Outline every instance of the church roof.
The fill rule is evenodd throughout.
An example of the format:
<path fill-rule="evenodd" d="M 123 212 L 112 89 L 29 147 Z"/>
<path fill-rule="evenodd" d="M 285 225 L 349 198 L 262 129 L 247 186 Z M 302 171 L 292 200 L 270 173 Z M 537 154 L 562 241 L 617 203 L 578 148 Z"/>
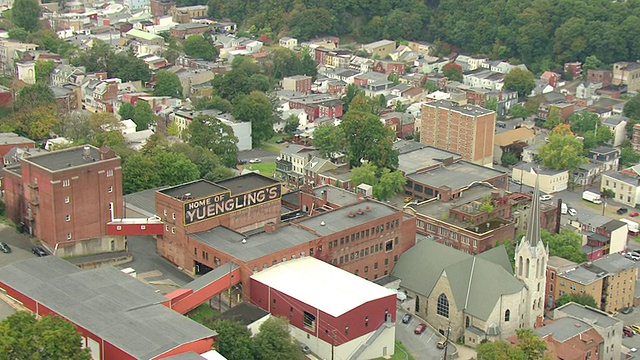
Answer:
<path fill-rule="evenodd" d="M 504 246 L 497 247 L 477 256 L 470 255 L 444 245 L 428 240 L 422 240 L 402 255 L 397 264 L 392 274 L 402 279 L 401 286 L 426 296 L 430 296 L 436 283 L 445 276 L 450 286 L 453 296 L 457 308 L 464 309 L 467 314 L 486 320 L 493 310 L 501 295 L 516 293 L 524 288 L 524 284 L 513 276 L 513 272 Z"/>
<path fill-rule="evenodd" d="M 537 174 L 533 193 L 532 202 L 530 209 L 529 220 L 525 237 L 525 241 L 532 247 L 536 247 L 541 238 L 540 225 L 540 196 L 539 179 L 539 175 Z"/>

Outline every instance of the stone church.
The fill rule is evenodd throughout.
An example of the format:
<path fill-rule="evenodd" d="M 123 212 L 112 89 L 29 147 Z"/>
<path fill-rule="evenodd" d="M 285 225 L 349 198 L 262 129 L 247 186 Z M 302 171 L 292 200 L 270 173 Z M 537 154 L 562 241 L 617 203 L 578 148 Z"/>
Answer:
<path fill-rule="evenodd" d="M 515 272 L 503 245 L 474 256 L 428 239 L 422 240 L 400 257 L 392 275 L 401 280 L 400 286 L 410 298 L 401 306 L 409 312 L 415 314 L 426 321 L 443 335 L 450 331 L 449 336 L 453 342 L 463 338 L 467 345 L 474 346 L 484 340 L 503 340 L 515 334 L 517 328 L 534 328 L 542 323 L 546 280 L 545 270 L 548 257 L 548 250 L 541 241 L 540 226 L 540 215 L 539 185 L 536 181 L 526 235 L 515 245 Z"/>

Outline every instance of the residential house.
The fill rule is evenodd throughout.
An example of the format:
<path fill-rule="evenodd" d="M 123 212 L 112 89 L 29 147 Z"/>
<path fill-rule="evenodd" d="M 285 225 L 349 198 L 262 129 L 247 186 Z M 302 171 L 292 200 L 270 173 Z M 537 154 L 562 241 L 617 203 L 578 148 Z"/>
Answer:
<path fill-rule="evenodd" d="M 384 59 L 388 55 L 396 49 L 396 42 L 394 41 L 384 39 L 371 43 L 362 45 L 362 49 L 371 55 L 372 58 Z"/>
<path fill-rule="evenodd" d="M 276 162 L 276 173 L 286 182 L 287 186 L 291 186 L 299 189 L 302 186 L 305 179 L 305 174 L 304 170 L 305 166 L 317 153 L 315 148 L 294 144 L 290 144 L 281 150 Z"/>
<path fill-rule="evenodd" d="M 360 72 L 351 69 L 339 68 L 334 69 L 326 69 L 322 74 L 328 78 L 342 81 L 348 84 L 353 84 L 355 80 L 355 77 L 361 74 Z"/>
<path fill-rule="evenodd" d="M 171 28 L 170 32 L 171 36 L 177 39 L 183 39 L 189 36 L 198 34 L 202 34 L 209 30 L 209 25 L 201 23 L 181 23 L 172 28 Z"/>
<path fill-rule="evenodd" d="M 301 97 L 293 98 L 289 100 L 289 107 L 292 109 L 304 109 L 308 116 L 309 121 L 314 121 L 322 117 L 335 118 L 340 118 L 343 114 L 343 101 L 331 95 L 319 94 L 314 94 Z"/>
<path fill-rule="evenodd" d="M 169 13 L 172 17 L 174 22 L 182 24 L 191 23 L 193 19 L 206 17 L 207 15 L 208 5 L 193 5 L 195 6 L 174 7 L 169 10 Z"/>
<path fill-rule="evenodd" d="M 497 61 L 485 61 L 482 65 L 483 68 L 488 69 L 492 71 L 504 74 L 508 73 L 515 68 L 520 68 L 520 69 L 528 71 L 528 69 L 525 64 L 513 65 L 505 61 L 495 60 Z"/>
<path fill-rule="evenodd" d="M 619 165 L 620 150 L 614 148 L 602 146 L 590 150 L 587 156 L 587 158 L 591 160 L 599 166 L 600 172 L 606 172 L 612 170 L 617 170 Z"/>
<path fill-rule="evenodd" d="M 94 112 L 113 112 L 113 107 L 118 95 L 118 84 L 121 79 L 108 79 L 106 80 L 91 80 L 85 81 L 82 86 L 83 100 L 83 105 L 85 109 Z"/>
<path fill-rule="evenodd" d="M 640 124 L 634 124 L 633 128 L 633 132 L 632 136 L 631 145 L 634 151 L 640 151 Z"/>
<path fill-rule="evenodd" d="M 425 42 L 417 41 L 408 41 L 407 46 L 412 50 L 421 54 L 425 55 L 429 55 L 433 47 L 433 45 L 429 43 Z"/>
<path fill-rule="evenodd" d="M 587 83 L 598 83 L 602 84 L 602 87 L 607 87 L 613 83 L 613 73 L 611 70 L 593 69 L 589 69 L 587 72 Z"/>
<path fill-rule="evenodd" d="M 613 75 L 612 84 L 618 86 L 623 85 L 627 85 L 627 92 L 637 92 L 640 87 L 640 63 L 634 62 L 617 62 L 613 64 Z"/>
<path fill-rule="evenodd" d="M 35 147 L 35 142 L 32 140 L 18 135 L 14 133 L 8 132 L 10 133 L 0 133 L 0 157 L 4 158 L 3 157 L 13 149 L 17 147 L 23 149 L 31 149 Z"/>
<path fill-rule="evenodd" d="M 548 323 L 534 331 L 538 338 L 546 344 L 546 353 L 550 359 L 576 360 L 583 359 L 599 358 L 604 347 L 604 340 L 602 336 L 586 322 L 581 320 L 569 318 L 561 318 L 552 322 Z M 519 341 L 515 335 L 509 340 L 513 343 L 518 343 Z"/>
<path fill-rule="evenodd" d="M 556 108 L 559 112 L 559 116 L 565 121 L 575 112 L 575 104 L 571 103 L 563 102 L 556 103 L 541 103 L 538 109 L 538 114 L 537 114 L 540 119 L 547 119 L 552 108 Z"/>
<path fill-rule="evenodd" d="M 69 65 L 62 64 L 58 64 L 54 69 L 50 75 L 50 86 L 60 86 L 69 83 L 81 85 L 85 77 L 86 72 L 84 67 L 76 67 Z"/>
<path fill-rule="evenodd" d="M 283 38 L 279 39 L 279 46 L 287 48 L 291 50 L 293 50 L 298 44 L 298 43 L 297 39 L 289 37 L 281 37 Z"/>
<path fill-rule="evenodd" d="M 170 10 L 175 6 L 175 3 L 171 0 L 151 0 L 150 2 L 150 6 L 151 14 L 156 17 L 161 17 L 169 14 Z"/>
<path fill-rule="evenodd" d="M 295 76 L 284 77 L 282 80 L 282 89 L 287 90 L 296 91 L 305 94 L 311 93 L 312 78 L 311 76 L 299 75 L 293 75 Z"/>
<path fill-rule="evenodd" d="M 602 174 L 601 181 L 601 185 L 602 189 L 609 189 L 613 191 L 615 201 L 633 207 L 637 206 L 640 202 L 640 184 L 639 179 L 640 169 L 640 165 L 635 165 L 635 166 L 619 171 L 612 170 Z"/>
<path fill-rule="evenodd" d="M 499 91 L 502 90 L 504 83 L 504 78 L 505 74 L 500 72 L 484 69 L 477 69 L 477 70 L 463 74 L 463 83 L 470 86 L 475 87 L 491 90 Z"/>
<path fill-rule="evenodd" d="M 622 334 L 623 321 L 603 311 L 584 305 L 571 302 L 556 309 L 553 314 L 554 319 L 566 318 L 577 319 L 586 323 L 598 333 L 604 339 L 598 355 L 594 351 L 590 354 L 584 353 L 585 359 L 589 357 L 594 358 L 597 356 L 602 359 L 612 360 L 621 358 L 622 339 L 621 332 Z"/>
<path fill-rule="evenodd" d="M 193 92 L 195 87 L 202 84 L 210 84 L 211 81 L 216 74 L 210 71 L 196 70 L 192 70 L 177 68 L 172 68 L 168 71 L 175 71 L 179 78 L 183 88 L 183 97 L 188 98 Z"/>
<path fill-rule="evenodd" d="M 3 156 L 3 163 L 4 167 L 19 163 L 24 158 L 37 155 L 41 155 L 47 152 L 46 150 L 39 148 L 23 147 L 19 146 L 15 146 L 8 152 Z M 0 176 L 0 187 L 2 184 L 2 179 Z"/>
<path fill-rule="evenodd" d="M 626 139 L 626 126 L 630 118 L 622 115 L 613 115 L 602 120 L 601 124 L 609 128 L 613 134 L 613 138 L 607 143 L 610 145 L 616 147 L 621 145 Z"/>
<path fill-rule="evenodd" d="M 18 57 L 16 51 L 24 52 L 36 49 L 38 45 L 34 44 L 18 42 L 17 41 L 1 39 L 0 42 L 0 67 L 4 73 L 14 74 L 16 70 L 15 63 L 15 59 Z"/>
<path fill-rule="evenodd" d="M 449 59 L 445 58 L 441 59 L 437 57 L 431 56 L 425 56 L 424 58 L 415 60 L 414 62 L 414 66 L 417 67 L 420 72 L 424 74 L 441 73 L 442 69 L 446 64 L 450 63 Z"/>
<path fill-rule="evenodd" d="M 304 184 L 309 188 L 314 188 L 317 186 L 325 185 L 322 181 L 323 177 L 320 177 L 320 174 L 327 171 L 337 169 L 339 165 L 329 160 L 319 156 L 313 156 L 305 165 L 303 169 L 304 175 Z M 340 188 L 345 189 L 341 186 L 337 186 L 337 188 Z"/>
<path fill-rule="evenodd" d="M 413 62 L 419 58 L 419 54 L 407 46 L 403 45 L 399 45 L 397 49 L 389 54 L 390 59 L 397 62 L 408 63 Z"/>
<path fill-rule="evenodd" d="M 217 110 L 193 110 L 182 109 L 174 111 L 172 118 L 172 121 L 176 123 L 181 132 L 188 128 L 191 121 L 198 116 L 211 116 L 232 128 L 234 134 L 238 139 L 237 147 L 239 151 L 250 150 L 252 149 L 252 139 L 251 122 L 236 121 L 230 114 L 222 113 Z"/>
<path fill-rule="evenodd" d="M 560 282 L 559 274 L 563 274 L 568 271 L 579 267 L 577 263 L 558 256 L 549 256 L 546 268 L 546 279 L 545 300 L 545 310 L 551 310 L 556 307 L 555 303 L 557 299 L 558 290 L 558 286 Z M 593 295 L 598 294 L 596 290 L 592 288 Z M 563 286 L 566 286 L 566 279 L 563 279 Z"/>
<path fill-rule="evenodd" d="M 582 75 L 582 63 L 580 62 L 567 62 L 566 64 L 565 62 L 563 69 L 565 74 L 566 74 L 570 75 L 572 79 L 576 79 Z"/>
<path fill-rule="evenodd" d="M 415 117 L 409 114 L 396 112 L 388 112 L 381 115 L 381 120 L 386 126 L 392 128 L 396 134 L 396 137 L 401 139 L 410 136 L 414 136 L 414 127 Z"/>
<path fill-rule="evenodd" d="M 587 83 L 580 83 L 576 88 L 576 98 L 581 99 L 591 99 L 597 95 L 596 91 L 602 88 L 602 83 L 598 82 L 589 82 Z M 585 103 L 585 105 L 590 105 L 589 103 Z"/>
<path fill-rule="evenodd" d="M 157 45 L 159 46 L 164 45 L 164 40 L 161 36 L 144 31 L 136 29 L 132 29 L 125 33 L 125 37 L 129 39 L 137 41 L 144 44 L 153 45 Z"/>
<path fill-rule="evenodd" d="M 376 61 L 374 65 L 372 70 L 375 72 L 382 73 L 386 75 L 394 73 L 400 75 L 405 74 L 405 64 L 401 62 L 387 61 Z"/>
<path fill-rule="evenodd" d="M 369 72 L 372 68 L 375 62 L 375 60 L 354 55 L 352 55 L 349 61 L 348 68 L 356 71 L 360 73 L 364 73 Z"/>
<path fill-rule="evenodd" d="M 567 170 L 555 170 L 541 167 L 533 163 L 522 163 L 512 168 L 512 179 L 520 182 L 525 185 L 533 187 L 535 184 L 537 178 L 539 178 L 540 186 L 540 190 L 548 194 L 550 194 L 565 190 L 568 186 L 569 175 Z"/>
<path fill-rule="evenodd" d="M 78 110 L 82 109 L 82 103 L 81 86 L 74 84 L 65 84 L 61 86 L 51 86 L 51 90 L 52 89 L 57 102 L 60 108 L 68 112 L 69 111 Z"/>
<path fill-rule="evenodd" d="M 554 88 L 558 86 L 562 78 L 563 77 L 559 74 L 555 72 L 549 71 L 545 71 L 540 77 L 541 80 L 547 84 Z"/>
<path fill-rule="evenodd" d="M 532 145 L 535 140 L 535 131 L 521 126 L 520 128 L 512 129 L 498 133 L 494 136 L 494 145 L 493 160 L 494 164 L 502 163 L 502 155 L 506 152 L 512 152 L 519 158 L 525 146 Z"/>
<path fill-rule="evenodd" d="M 586 232 L 587 242 L 585 246 L 592 248 L 598 248 L 602 249 L 600 256 L 594 257 L 588 257 L 588 260 L 592 261 L 610 254 L 621 253 L 625 251 L 627 247 L 627 242 L 628 228 L 627 223 L 614 219 L 596 227 L 594 232 Z"/>
<path fill-rule="evenodd" d="M 16 77 L 21 81 L 28 85 L 32 85 L 36 83 L 36 76 L 35 61 L 22 61 L 15 63 L 16 67 Z"/>
<path fill-rule="evenodd" d="M 354 77 L 353 82 L 354 84 L 359 86 L 365 91 L 365 95 L 368 96 L 373 97 L 381 95 L 389 95 L 391 91 L 390 89 L 395 86 L 394 83 L 388 80 L 386 75 L 381 73 L 375 72 L 369 72 L 365 73 L 359 74 Z"/>

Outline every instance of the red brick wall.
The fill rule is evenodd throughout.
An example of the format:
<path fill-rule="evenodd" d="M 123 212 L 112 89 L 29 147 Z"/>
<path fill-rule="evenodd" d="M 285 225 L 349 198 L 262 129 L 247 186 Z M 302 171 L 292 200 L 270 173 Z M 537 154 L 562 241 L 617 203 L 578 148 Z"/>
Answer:
<path fill-rule="evenodd" d="M 4 198 L 6 215 L 8 219 L 12 220 L 15 224 L 19 224 L 22 220 L 22 216 L 26 213 L 26 205 L 22 199 L 22 178 L 12 172 L 5 171 L 3 173 L 4 176 L 3 181 Z"/>
<path fill-rule="evenodd" d="M 37 201 L 37 206 L 32 204 L 31 208 L 34 219 L 33 224 L 34 236 L 54 247 L 58 242 L 62 246 L 78 240 L 96 238 L 106 235 L 106 225 L 111 219 L 109 204 L 113 202 L 115 218 L 124 217 L 122 197 L 122 182 L 120 162 L 120 158 L 112 158 L 83 166 L 59 171 L 52 173 L 27 161 L 22 162 L 22 174 L 25 203 Z M 63 186 L 63 180 L 70 180 L 70 186 Z M 34 184 L 37 177 L 37 188 L 27 186 L 26 184 Z M 113 171 L 113 176 L 107 176 L 107 170 Z M 70 215 L 70 221 L 66 221 L 66 215 Z M 65 203 L 66 196 L 70 199 L 69 203 Z M 66 238 L 70 232 L 71 242 Z M 112 192 L 108 191 L 111 186 Z"/>
<path fill-rule="evenodd" d="M 0 159 L 2 159 L 9 151 L 15 147 L 26 148 L 34 148 L 35 146 L 35 142 L 30 140 L 29 140 L 22 143 L 10 144 L 1 144 L 0 142 Z"/>

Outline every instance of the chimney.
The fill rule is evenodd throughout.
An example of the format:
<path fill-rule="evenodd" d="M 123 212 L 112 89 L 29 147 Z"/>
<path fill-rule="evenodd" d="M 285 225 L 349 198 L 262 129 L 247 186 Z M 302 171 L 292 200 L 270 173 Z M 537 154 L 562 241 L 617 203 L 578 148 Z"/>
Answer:
<path fill-rule="evenodd" d="M 264 227 L 265 232 L 270 234 L 275 232 L 277 229 L 276 223 L 274 222 L 267 222 Z"/>
<path fill-rule="evenodd" d="M 322 193 L 322 197 L 325 203 L 326 202 L 328 201 L 328 194 L 327 190 L 322 190 L 321 193 Z"/>
<path fill-rule="evenodd" d="M 87 160 L 91 158 L 91 148 L 88 146 L 84 146 L 83 149 L 83 157 L 86 161 Z"/>

